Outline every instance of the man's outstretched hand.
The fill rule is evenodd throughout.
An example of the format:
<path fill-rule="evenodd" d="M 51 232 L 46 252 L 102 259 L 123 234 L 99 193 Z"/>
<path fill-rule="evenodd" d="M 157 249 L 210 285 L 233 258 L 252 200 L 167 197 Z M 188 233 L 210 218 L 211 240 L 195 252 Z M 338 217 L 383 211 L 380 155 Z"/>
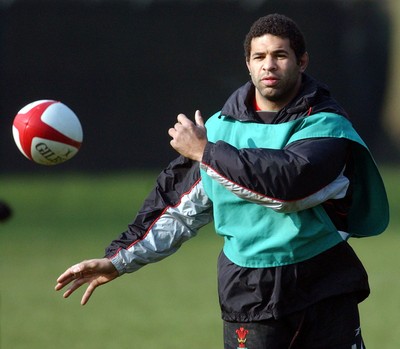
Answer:
<path fill-rule="evenodd" d="M 81 300 L 81 304 L 85 305 L 97 287 L 113 280 L 119 276 L 119 274 L 112 263 L 107 258 L 95 259 L 83 261 L 70 267 L 62 274 L 58 277 L 56 286 L 54 290 L 59 291 L 67 285 L 71 283 L 71 285 L 63 295 L 67 299 L 71 294 L 81 286 L 87 283 L 88 286 Z"/>

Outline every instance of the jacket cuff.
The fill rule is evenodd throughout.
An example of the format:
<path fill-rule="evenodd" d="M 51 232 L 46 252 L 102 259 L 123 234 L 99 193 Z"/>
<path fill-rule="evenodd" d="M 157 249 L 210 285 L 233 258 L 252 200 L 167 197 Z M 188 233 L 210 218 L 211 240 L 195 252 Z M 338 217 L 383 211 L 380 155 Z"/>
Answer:
<path fill-rule="evenodd" d="M 212 154 L 213 150 L 215 144 L 211 142 L 208 142 L 204 150 L 203 155 L 201 162 L 201 163 L 208 164 L 209 164 L 212 158 Z"/>

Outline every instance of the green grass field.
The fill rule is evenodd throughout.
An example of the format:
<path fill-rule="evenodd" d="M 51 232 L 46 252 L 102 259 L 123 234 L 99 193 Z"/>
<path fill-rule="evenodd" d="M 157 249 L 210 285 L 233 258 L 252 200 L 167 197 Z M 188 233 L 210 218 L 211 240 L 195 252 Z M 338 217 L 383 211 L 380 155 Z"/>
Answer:
<path fill-rule="evenodd" d="M 216 286 L 216 259 L 222 244 L 210 226 L 202 230 L 199 236 L 186 243 L 177 254 L 157 264 L 151 265 L 134 274 L 128 275 L 98 289 L 89 303 L 83 307 L 79 304 L 82 291 L 78 291 L 67 300 L 63 299 L 61 293 L 54 291 L 55 279 L 69 266 L 83 259 L 101 257 L 110 240 L 117 236 L 133 218 L 142 201 L 153 185 L 155 173 L 132 173 L 97 176 L 72 174 L 61 176 L 49 171 L 47 175 L 0 176 L 1 199 L 8 201 L 14 209 L 14 218 L 0 226 L 1 261 L 0 266 L 1 283 L 0 292 L 0 337 L 1 349 L 94 348 L 98 349 L 107 348 L 186 349 L 223 348 Z M 400 308 L 400 280 L 398 276 L 400 236 L 400 188 L 398 180 L 400 169 L 384 168 L 383 174 L 391 204 L 392 219 L 389 229 L 382 236 L 351 241 L 369 272 L 372 294 L 361 306 L 363 332 L 368 349 L 392 349 L 400 347 L 398 312 Z"/>

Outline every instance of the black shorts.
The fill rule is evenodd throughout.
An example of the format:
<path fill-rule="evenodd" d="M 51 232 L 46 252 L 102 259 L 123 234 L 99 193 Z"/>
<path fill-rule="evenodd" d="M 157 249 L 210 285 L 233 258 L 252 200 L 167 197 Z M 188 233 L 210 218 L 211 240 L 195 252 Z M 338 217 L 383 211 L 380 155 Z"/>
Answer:
<path fill-rule="evenodd" d="M 242 323 L 224 321 L 224 349 L 347 349 L 365 349 L 361 334 L 358 306 L 357 298 L 350 295 L 344 295 L 327 299 L 317 303 L 304 310 L 280 319 L 272 319 L 256 322 Z"/>

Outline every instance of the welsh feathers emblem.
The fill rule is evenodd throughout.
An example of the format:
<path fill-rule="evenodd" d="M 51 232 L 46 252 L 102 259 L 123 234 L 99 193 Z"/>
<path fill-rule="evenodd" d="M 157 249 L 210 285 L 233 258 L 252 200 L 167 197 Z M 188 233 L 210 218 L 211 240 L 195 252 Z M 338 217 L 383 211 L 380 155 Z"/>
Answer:
<path fill-rule="evenodd" d="M 240 327 L 240 328 L 236 330 L 236 333 L 238 337 L 237 339 L 239 344 L 238 349 L 246 349 L 246 345 L 245 344 L 247 339 L 246 338 L 246 337 L 249 332 L 248 330 L 244 329 L 244 327 Z"/>

